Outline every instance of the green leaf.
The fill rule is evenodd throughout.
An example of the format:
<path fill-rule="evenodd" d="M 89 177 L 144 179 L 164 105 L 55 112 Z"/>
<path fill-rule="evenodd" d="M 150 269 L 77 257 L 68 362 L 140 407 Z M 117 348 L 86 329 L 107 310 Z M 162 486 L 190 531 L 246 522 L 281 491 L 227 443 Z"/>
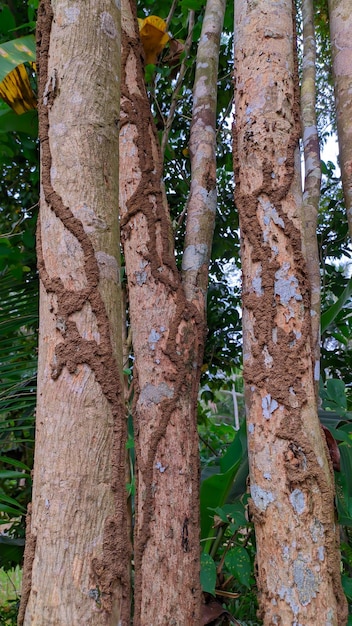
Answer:
<path fill-rule="evenodd" d="M 221 471 L 224 472 L 228 471 L 237 461 L 243 457 L 246 452 L 247 448 L 246 427 L 245 421 L 243 422 L 239 430 L 236 434 L 232 442 L 224 455 L 220 460 Z"/>
<path fill-rule="evenodd" d="M 210 555 L 203 552 L 201 555 L 201 568 L 200 579 L 203 592 L 209 593 L 215 596 L 216 572 L 216 565 L 214 561 Z"/>
<path fill-rule="evenodd" d="M 35 19 L 37 8 L 38 10 L 39 0 L 27 0 L 28 6 L 28 18 L 30 21 Z"/>
<path fill-rule="evenodd" d="M 10 31 L 16 27 L 15 19 L 11 11 L 7 6 L 3 6 L 0 10 L 0 32 L 4 35 L 8 33 Z"/>
<path fill-rule="evenodd" d="M 8 73 L 12 71 L 16 67 L 22 63 L 29 62 L 35 62 L 36 58 L 36 51 L 34 35 L 29 35 L 12 40 L 0 45 L 0 82 L 2 82 Z"/>
<path fill-rule="evenodd" d="M 182 0 L 181 5 L 183 10 L 187 10 L 185 11 L 192 10 L 199 11 L 205 3 L 205 0 Z"/>
<path fill-rule="evenodd" d="M 343 589 L 347 597 L 350 602 L 352 601 L 352 579 L 349 577 L 345 575 L 343 575 L 342 578 L 342 583 Z"/>
<path fill-rule="evenodd" d="M 20 479 L 22 478 L 29 477 L 29 474 L 25 474 L 25 473 L 8 470 L 4 470 L 0 471 L 0 479 L 8 480 L 9 479 Z"/>
<path fill-rule="evenodd" d="M 145 81 L 147 84 L 152 82 L 154 77 L 156 66 L 153 64 L 147 64 L 145 67 Z"/>
<path fill-rule="evenodd" d="M 336 406 L 345 410 L 347 409 L 347 402 L 346 398 L 345 385 L 343 381 L 339 379 L 328 379 L 326 384 L 327 396 L 325 402 L 326 404 L 330 402 Z"/>
<path fill-rule="evenodd" d="M 2 504 L 0 501 L 0 512 L 5 513 L 12 518 L 15 517 L 20 517 L 18 516 L 22 514 L 22 512 L 18 510 L 18 508 L 11 507 L 5 504 Z"/>
<path fill-rule="evenodd" d="M 12 131 L 25 134 L 33 138 L 37 138 L 38 134 L 38 115 L 36 110 L 29 111 L 20 115 L 16 114 L 9 106 L 7 109 L 0 111 L 0 134 L 6 134 Z"/>
<path fill-rule="evenodd" d="M 234 524 L 232 524 L 232 532 L 243 526 L 247 526 L 248 522 L 245 513 L 245 508 L 242 502 L 239 501 L 232 504 L 226 504 L 222 507 L 215 507 L 214 511 L 220 518 L 224 523 L 228 523 L 230 520 L 234 520 Z"/>
<path fill-rule="evenodd" d="M 322 174 L 326 176 L 328 176 L 329 172 L 329 171 L 326 164 L 322 159 L 321 162 L 321 166 Z"/>
<path fill-rule="evenodd" d="M 250 580 L 252 572 L 252 566 L 250 557 L 246 549 L 241 546 L 236 546 L 227 552 L 225 559 L 225 564 L 228 570 L 240 583 L 244 585 L 249 589 L 251 585 Z"/>
<path fill-rule="evenodd" d="M 329 430 L 333 438 L 337 441 L 344 441 L 350 444 L 352 444 L 352 440 L 350 436 L 345 432 L 341 429 L 338 429 L 332 428 L 330 426 Z"/>
<path fill-rule="evenodd" d="M 10 497 L 3 493 L 0 493 L 0 503 L 3 502 L 10 504 L 21 511 L 25 512 L 25 508 L 20 504 L 15 499 Z M 1 503 L 0 505 L 1 507 Z"/>
<path fill-rule="evenodd" d="M 346 478 L 347 482 L 347 491 L 346 493 L 348 497 L 352 499 L 352 482 L 350 479 L 352 475 L 352 442 L 349 443 L 343 442 L 339 447 L 341 458 L 341 474 Z"/>
<path fill-rule="evenodd" d="M 218 507 L 223 507 L 227 501 L 230 494 L 233 499 L 243 494 L 243 484 L 248 473 L 248 466 L 245 424 L 243 423 L 239 431 L 236 432 L 235 437 L 224 456 L 220 460 L 220 465 L 222 472 L 211 476 L 202 481 L 200 492 L 201 532 L 202 539 L 214 537 L 215 532 L 213 525 L 213 511 Z M 211 543 L 208 542 L 203 550 L 206 552 L 210 550 Z M 238 477 L 240 485 L 236 485 Z"/>
<path fill-rule="evenodd" d="M 14 459 L 10 457 L 4 456 L 0 456 L 0 462 L 8 464 L 18 468 L 23 469 L 27 471 L 30 471 L 30 469 L 27 465 L 20 461 L 16 459 Z"/>
<path fill-rule="evenodd" d="M 349 342 L 348 338 L 345 337 L 342 333 L 338 332 L 332 332 L 331 335 L 334 339 L 342 344 L 347 347 Z"/>
<path fill-rule="evenodd" d="M 201 535 L 202 539 L 213 536 L 214 532 L 212 528 L 213 522 L 213 515 L 212 511 L 219 507 L 221 507 L 226 501 L 227 496 L 230 490 L 235 476 L 238 470 L 241 460 L 240 458 L 226 473 L 216 474 L 206 479 L 201 483 L 200 498 L 201 520 Z"/>
<path fill-rule="evenodd" d="M 339 523 L 350 528 L 352 527 L 352 485 L 350 478 L 352 474 L 352 446 L 344 441 L 339 447 L 341 458 L 341 472 L 335 474 L 336 486 L 336 503 Z"/>
<path fill-rule="evenodd" d="M 346 303 L 352 295 L 352 278 L 351 278 L 342 293 L 334 304 L 326 311 L 321 315 L 321 330 L 322 334 L 325 332 L 335 319 L 340 312 L 344 307 Z"/>
<path fill-rule="evenodd" d="M 129 449 L 134 449 L 135 445 L 134 440 L 132 437 L 129 437 L 126 443 L 126 449 L 131 450 Z"/>

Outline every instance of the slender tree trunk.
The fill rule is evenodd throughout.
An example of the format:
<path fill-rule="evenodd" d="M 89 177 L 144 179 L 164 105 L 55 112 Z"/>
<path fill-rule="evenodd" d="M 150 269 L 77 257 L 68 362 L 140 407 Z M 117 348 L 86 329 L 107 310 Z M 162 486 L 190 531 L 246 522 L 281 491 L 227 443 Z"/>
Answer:
<path fill-rule="evenodd" d="M 352 99 L 352 18 L 351 4 L 350 0 L 329 0 L 329 18 L 333 65 L 336 109 L 339 149 L 339 156 L 344 197 L 346 206 L 350 237 L 352 240 L 352 128 L 351 121 Z"/>
<path fill-rule="evenodd" d="M 317 400 L 318 400 L 320 372 L 320 294 L 321 290 L 320 273 L 320 264 L 317 237 L 317 227 L 321 180 L 321 166 L 319 142 L 316 115 L 316 47 L 314 23 L 314 13 L 313 0 L 302 0 L 303 33 L 303 52 L 301 94 L 301 112 L 304 164 L 305 171 L 302 213 L 305 254 L 310 285 L 312 340 L 312 353 L 314 361 L 314 375 Z"/>
<path fill-rule="evenodd" d="M 66 0 L 42 0 L 38 14 L 39 115 L 41 152 L 41 203 L 38 230 L 38 264 L 41 283 L 36 447 L 32 514 L 27 533 L 28 550 L 24 573 L 24 592 L 19 621 L 27 626 L 128 625 L 130 612 L 129 591 L 129 538 L 127 532 L 127 500 L 125 486 L 126 426 L 121 377 L 121 299 L 119 282 L 118 179 L 119 59 L 120 53 L 120 12 L 114 0 L 95 0 L 74 4 Z"/>
<path fill-rule="evenodd" d="M 216 126 L 217 84 L 220 38 L 223 27 L 225 8 L 225 0 L 208 0 L 206 6 L 196 60 L 196 69 L 194 82 L 192 120 L 189 145 L 191 164 L 191 182 L 190 193 L 187 205 L 187 216 L 185 242 L 182 264 L 184 285 L 187 299 L 194 302 L 202 315 L 205 309 L 208 280 L 208 269 L 211 252 L 217 203 L 216 166 Z"/>
<path fill-rule="evenodd" d="M 264 624 L 346 624 L 347 608 L 340 581 L 340 560 L 334 515 L 334 481 L 325 443 L 322 437 L 316 408 L 311 332 L 309 283 L 302 241 L 302 197 L 297 147 L 300 134 L 299 109 L 292 0 L 263 0 L 259 3 L 248 0 L 235 0 L 236 125 L 234 135 L 236 200 L 239 211 L 242 243 L 243 290 L 244 365 L 251 489 L 251 512 L 256 531 L 259 598 Z"/>

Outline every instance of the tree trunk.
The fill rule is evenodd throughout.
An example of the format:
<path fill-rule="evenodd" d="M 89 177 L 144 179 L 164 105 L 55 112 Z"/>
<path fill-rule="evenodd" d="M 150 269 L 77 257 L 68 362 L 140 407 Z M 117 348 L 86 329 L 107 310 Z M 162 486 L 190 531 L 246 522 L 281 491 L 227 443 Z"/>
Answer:
<path fill-rule="evenodd" d="M 43 0 L 39 8 L 37 34 L 39 74 L 39 112 L 41 155 L 41 203 L 38 230 L 38 263 L 41 283 L 36 447 L 32 514 L 27 535 L 28 548 L 24 574 L 24 591 L 19 622 L 28 626 L 107 625 L 129 625 L 129 538 L 127 533 L 126 458 L 126 423 L 121 380 L 121 297 L 119 281 L 118 180 L 118 151 L 120 12 L 114 0 L 92 0 L 74 5 L 67 0 Z"/>
<path fill-rule="evenodd" d="M 216 164 L 216 128 L 217 84 L 220 38 L 223 27 L 225 8 L 225 0 L 207 0 L 200 39 L 197 52 L 193 97 L 192 119 L 189 145 L 191 165 L 191 181 L 190 192 L 187 204 L 187 217 L 184 250 L 182 262 L 183 280 L 187 299 L 194 302 L 202 315 L 205 309 L 208 283 L 208 270 L 211 253 L 217 203 Z"/>
<path fill-rule="evenodd" d="M 352 43 L 351 39 L 352 25 L 351 0 L 329 0 L 329 18 L 333 65 L 336 110 L 341 174 L 348 221 L 350 238 L 352 239 L 352 128 L 351 121 L 352 99 Z"/>
<path fill-rule="evenodd" d="M 183 266 L 184 283 L 176 267 L 170 218 L 162 181 L 162 158 L 145 88 L 142 58 L 133 3 L 126 0 L 122 5 L 122 34 L 123 48 L 120 153 L 121 225 L 128 282 L 131 324 L 133 331 L 135 401 L 134 418 L 136 457 L 135 592 L 135 625 L 199 624 L 201 599 L 199 576 L 199 471 L 197 423 L 197 397 L 204 345 L 206 287 L 216 202 L 215 157 L 216 62 L 211 59 L 208 72 L 204 71 L 198 76 L 204 87 L 203 94 L 210 90 L 212 98 L 201 101 L 201 93 L 195 92 L 198 108 L 193 117 L 192 168 L 202 161 L 189 207 L 193 217 L 191 229 L 201 224 L 198 237 L 189 236 L 185 250 L 187 258 Z M 204 22 L 210 34 L 208 52 L 217 60 L 224 4 L 220 2 L 220 14 Z M 208 2 L 212 12 L 215 2 Z M 205 121 L 205 109 L 210 110 Z"/>
<path fill-rule="evenodd" d="M 345 624 L 347 617 L 346 601 L 340 584 L 340 560 L 334 515 L 334 483 L 332 470 L 318 420 L 314 384 L 310 313 L 310 292 L 302 240 L 302 199 L 298 150 L 300 131 L 297 69 L 295 59 L 293 0 L 263 0 L 259 3 L 248 0 L 235 0 L 235 57 L 236 79 L 235 98 L 236 120 L 234 136 L 236 200 L 239 211 L 242 242 L 244 355 L 251 492 L 251 512 L 256 532 L 259 599 L 264 624 Z"/>
<path fill-rule="evenodd" d="M 301 92 L 301 108 L 302 136 L 305 171 L 302 212 L 305 255 L 310 286 L 311 314 L 312 340 L 312 356 L 314 360 L 314 373 L 316 396 L 318 400 L 320 373 L 320 295 L 321 291 L 320 270 L 320 265 L 317 235 L 318 212 L 319 208 L 321 180 L 321 166 L 319 142 L 316 115 L 316 47 L 314 23 L 314 13 L 313 0 L 302 0 L 303 35 L 303 50 Z"/>

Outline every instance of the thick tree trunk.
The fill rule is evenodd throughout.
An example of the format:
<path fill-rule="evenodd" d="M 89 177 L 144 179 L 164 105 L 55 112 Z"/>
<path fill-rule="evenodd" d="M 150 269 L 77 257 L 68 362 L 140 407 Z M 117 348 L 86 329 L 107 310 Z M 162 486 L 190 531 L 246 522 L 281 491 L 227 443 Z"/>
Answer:
<path fill-rule="evenodd" d="M 329 18 L 333 65 L 336 108 L 339 148 L 341 174 L 349 228 L 350 237 L 352 240 L 352 128 L 351 121 L 352 99 L 352 13 L 350 0 L 329 0 Z"/>
<path fill-rule="evenodd" d="M 124 0 L 122 4 L 122 39 L 123 43 L 120 153 L 120 184 L 121 228 L 128 282 L 131 326 L 133 330 L 134 372 L 134 420 L 136 460 L 135 585 L 135 626 L 199 624 L 201 599 L 199 576 L 199 466 L 196 416 L 197 397 L 204 342 L 204 308 L 201 314 L 193 304 L 187 300 L 175 262 L 172 230 L 162 180 L 162 158 L 145 88 L 142 57 L 133 2 Z"/>
<path fill-rule="evenodd" d="M 129 625 L 129 538 L 127 532 L 127 502 L 125 486 L 126 424 L 121 381 L 121 299 L 119 281 L 118 182 L 118 151 L 120 12 L 114 0 L 92 0 L 74 5 L 67 0 L 42 0 L 38 15 L 39 113 L 41 150 L 41 204 L 38 231 L 38 262 L 41 284 L 36 448 L 32 513 L 27 535 L 28 548 L 24 574 L 24 594 L 19 622 L 28 626 Z"/>
<path fill-rule="evenodd" d="M 235 0 L 236 123 L 234 137 L 236 188 L 236 200 L 239 211 L 242 241 L 244 356 L 251 490 L 251 511 L 256 530 L 259 597 L 264 624 L 332 624 L 346 624 L 346 604 L 340 581 L 340 561 L 334 516 L 334 481 L 318 419 L 315 396 L 311 339 L 310 292 L 303 246 L 299 161 L 296 157 L 300 131 L 298 90 L 295 84 L 297 70 L 294 59 L 293 0 L 263 0 L 259 3 L 248 0 Z"/>

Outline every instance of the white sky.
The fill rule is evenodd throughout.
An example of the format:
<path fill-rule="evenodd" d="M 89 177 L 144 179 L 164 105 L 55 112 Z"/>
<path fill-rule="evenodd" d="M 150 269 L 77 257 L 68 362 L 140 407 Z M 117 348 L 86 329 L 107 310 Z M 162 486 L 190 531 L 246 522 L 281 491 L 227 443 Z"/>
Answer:
<path fill-rule="evenodd" d="M 338 151 L 338 145 L 336 136 L 330 136 L 326 142 L 322 150 L 321 154 L 321 158 L 324 162 L 331 161 L 336 165 L 336 176 L 340 176 L 340 172 L 337 161 Z"/>

